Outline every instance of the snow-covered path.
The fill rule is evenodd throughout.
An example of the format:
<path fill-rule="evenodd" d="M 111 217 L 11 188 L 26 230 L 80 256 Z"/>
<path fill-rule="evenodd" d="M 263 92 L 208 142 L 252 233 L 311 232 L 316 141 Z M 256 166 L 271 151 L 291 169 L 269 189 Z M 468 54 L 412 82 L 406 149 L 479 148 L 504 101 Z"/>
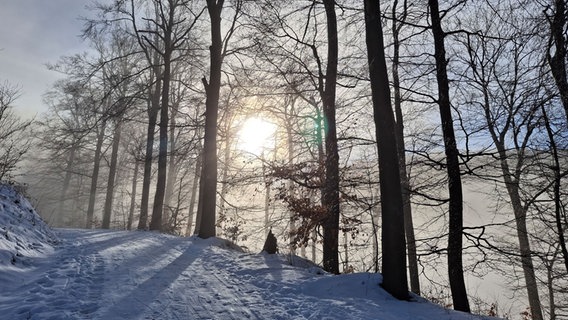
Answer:
<path fill-rule="evenodd" d="M 195 238 L 181 238 L 149 232 L 104 231 L 98 230 L 56 230 L 61 240 L 53 252 L 27 260 L 27 267 L 18 270 L 0 271 L 9 272 L 9 279 L 0 293 L 0 319 L 386 319 L 478 319 L 472 316 L 446 310 L 421 300 L 412 303 L 397 301 L 379 289 L 380 274 L 356 274 L 337 276 L 323 274 L 320 269 L 300 259 L 279 255 L 252 254 L 240 252 L 221 239 L 202 240 Z M 0 279 L 7 279 L 6 273 Z"/>
<path fill-rule="evenodd" d="M 67 230 L 59 230 L 62 243 L 51 256 L 40 262 L 37 269 L 21 274 L 23 286 L 14 285 L 0 308 L 25 319 L 72 319 L 89 318 L 112 319 L 187 319 L 190 314 L 192 319 L 265 319 L 268 315 L 255 311 L 265 309 L 258 305 L 263 299 L 254 299 L 255 288 L 247 288 L 244 284 L 231 281 L 227 271 L 220 269 L 218 264 L 206 265 L 201 257 L 208 256 L 212 258 L 208 263 L 217 262 L 224 264 L 222 255 L 237 253 L 212 246 L 211 242 L 222 245 L 221 240 L 201 241 L 203 245 L 195 245 L 191 240 L 145 232 L 130 232 Z M 245 291 L 247 295 L 240 295 L 239 291 Z"/>

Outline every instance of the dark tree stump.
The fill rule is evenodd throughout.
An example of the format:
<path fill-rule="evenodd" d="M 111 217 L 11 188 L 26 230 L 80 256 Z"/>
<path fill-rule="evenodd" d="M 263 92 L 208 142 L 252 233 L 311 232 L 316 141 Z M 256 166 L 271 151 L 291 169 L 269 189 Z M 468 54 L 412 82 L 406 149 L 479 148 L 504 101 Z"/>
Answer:
<path fill-rule="evenodd" d="M 271 230 L 270 230 L 265 241 L 265 243 L 262 251 L 263 251 L 269 254 L 274 254 L 278 252 L 277 241 L 276 237 L 274 235 Z"/>

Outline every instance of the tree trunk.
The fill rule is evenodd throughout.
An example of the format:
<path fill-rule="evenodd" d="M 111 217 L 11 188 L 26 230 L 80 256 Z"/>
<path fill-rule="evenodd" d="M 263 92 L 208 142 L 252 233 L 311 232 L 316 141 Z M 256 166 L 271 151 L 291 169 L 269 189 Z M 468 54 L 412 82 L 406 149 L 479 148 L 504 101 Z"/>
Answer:
<path fill-rule="evenodd" d="M 114 131 L 110 165 L 109 172 L 109 176 L 107 182 L 107 188 L 104 207 L 102 225 L 102 229 L 109 229 L 112 214 L 112 210 L 114 191 L 115 180 L 117 168 L 118 156 L 118 150 L 120 145 L 121 133 L 122 119 L 116 119 L 115 129 Z"/>
<path fill-rule="evenodd" d="M 220 194 L 221 202 L 219 206 L 219 215 L 218 228 L 222 229 L 226 220 L 227 211 L 225 207 L 225 200 L 228 189 L 228 180 L 229 164 L 231 156 L 231 152 L 230 148 L 231 142 L 229 130 L 228 127 L 226 131 L 226 136 L 224 142 L 224 155 L 222 171 L 221 177 L 221 189 Z M 228 120 L 227 122 L 229 123 L 232 121 Z"/>
<path fill-rule="evenodd" d="M 176 118 L 179 106 L 178 103 L 174 103 L 172 107 L 172 113 L 170 117 L 169 138 L 169 157 L 168 172 L 166 181 L 166 185 L 164 199 L 164 222 L 163 226 L 164 230 L 171 230 L 170 213 L 173 212 L 171 202 L 174 191 L 174 187 L 176 179 L 177 168 L 176 163 L 176 138 L 175 134 L 176 128 Z"/>
<path fill-rule="evenodd" d="M 445 35 L 441 26 L 441 21 L 438 4 L 438 0 L 429 0 L 429 4 L 434 40 L 436 67 L 436 74 L 438 86 L 438 100 L 444 140 L 449 189 L 449 224 L 448 247 L 448 268 L 450 285 L 454 307 L 455 310 L 470 312 L 470 310 L 463 273 L 462 249 L 463 245 L 463 199 L 461 179 L 459 164 L 459 155 L 456 143 L 453 125 L 449 95 L 449 83 L 447 75 L 447 64 L 444 41 Z"/>
<path fill-rule="evenodd" d="M 567 58 L 567 45 L 565 35 L 565 30 L 567 22 L 566 0 L 554 0 L 555 9 L 553 18 L 550 24 L 552 41 L 551 41 L 547 55 L 547 60 L 551 70 L 554 79 L 559 91 L 560 96 L 565 112 L 566 117 L 568 121 L 568 84 L 566 64 Z M 554 43 L 554 55 L 551 55 L 550 52 Z"/>
<path fill-rule="evenodd" d="M 224 0 L 207 0 L 207 7 L 211 22 L 211 37 L 212 43 L 210 47 L 210 83 L 203 79 L 206 93 L 205 132 L 204 137 L 203 160 L 201 178 L 203 182 L 200 187 L 198 210 L 201 214 L 201 219 L 199 227 L 199 237 L 204 238 L 212 237 L 216 235 L 216 198 L 217 176 L 217 125 L 220 87 L 221 83 L 222 47 L 221 28 L 221 14 L 223 7 Z"/>
<path fill-rule="evenodd" d="M 137 186 L 137 182 L 139 167 L 139 163 L 138 159 L 135 159 L 135 165 L 133 175 L 131 191 L 131 201 L 129 210 L 129 214 L 128 216 L 126 229 L 131 231 L 132 226 L 134 213 L 135 209 L 136 199 Z"/>
<path fill-rule="evenodd" d="M 516 227 L 521 259 L 521 263 L 525 279 L 529 303 L 533 320 L 543 320 L 542 310 L 538 291 L 538 287 L 533 264 L 527 226 L 527 210 L 522 204 L 519 187 L 519 180 L 518 176 L 521 172 L 512 173 L 507 162 L 507 152 L 504 145 L 496 140 L 493 136 L 501 159 L 500 163 L 506 188 L 510 198 L 515 218 Z"/>
<path fill-rule="evenodd" d="M 373 235 L 373 260 L 374 270 L 375 274 L 380 272 L 379 259 L 379 254 L 378 233 L 378 217 L 380 214 L 380 208 L 381 207 L 377 206 L 377 211 L 375 215 L 373 212 L 374 211 L 370 211 L 372 227 Z"/>
<path fill-rule="evenodd" d="M 382 220 L 383 288 L 397 299 L 408 299 L 408 289 L 406 269 L 406 256 L 403 208 L 399 167 L 395 134 L 395 122 L 391 104 L 389 84 L 388 80 L 380 15 L 380 6 L 378 0 L 365 0 L 366 41 L 367 45 L 369 69 L 371 83 L 374 118 L 376 130 L 377 145 L 379 154 L 379 170 Z"/>
<path fill-rule="evenodd" d="M 555 279 L 553 272 L 553 263 L 551 260 L 550 265 L 547 265 L 547 286 L 549 298 L 549 308 L 550 320 L 555 320 L 557 319 L 556 312 L 555 293 L 554 284 L 556 282 Z"/>
<path fill-rule="evenodd" d="M 286 111 L 285 115 L 286 125 L 285 127 L 286 131 L 286 136 L 288 149 L 287 151 L 288 161 L 287 165 L 290 167 L 293 167 L 294 161 L 294 154 L 293 137 L 292 126 L 293 124 L 291 120 L 293 110 L 296 98 L 292 98 L 290 102 L 290 109 L 288 109 L 288 104 L 286 104 Z M 296 218 L 293 211 L 290 209 L 289 218 L 289 246 L 291 255 L 296 255 L 296 245 L 294 240 L 294 236 L 296 231 L 296 225 L 295 220 Z M 294 197 L 294 183 L 290 180 L 288 183 L 288 193 L 289 197 Z M 305 245 L 303 245 L 302 247 L 305 257 Z"/>
<path fill-rule="evenodd" d="M 155 133 L 155 129 L 157 122 L 157 117 L 160 106 L 161 76 L 159 66 L 154 66 L 154 76 L 156 80 L 154 91 L 149 94 L 150 98 L 148 110 L 148 121 L 146 145 L 146 149 L 144 161 L 144 166 L 140 214 L 139 223 L 137 229 L 140 230 L 146 230 L 148 226 L 148 215 L 150 191 L 153 156 L 153 149 Z"/>
<path fill-rule="evenodd" d="M 339 159 L 337 143 L 336 122 L 335 116 L 336 110 L 335 100 L 336 96 L 336 86 L 338 55 L 337 23 L 335 11 L 335 0 L 323 0 L 327 19 L 327 36 L 328 44 L 327 63 L 324 93 L 322 97 L 325 129 L 325 148 L 326 152 L 325 163 L 325 171 L 326 173 L 323 200 L 324 207 L 327 212 L 323 227 L 323 265 L 325 270 L 332 273 L 339 274 L 339 226 L 340 214 L 339 191 Z"/>
<path fill-rule="evenodd" d="M 104 136 L 106 125 L 106 120 L 103 119 L 97 137 L 96 147 L 94 157 L 94 164 L 92 173 L 89 200 L 87 214 L 86 228 L 91 229 L 93 225 L 94 211 L 95 204 L 97 192 L 98 176 L 99 174 L 102 145 L 104 141 Z"/>
<path fill-rule="evenodd" d="M 69 156 L 66 164 L 65 175 L 61 191 L 60 196 L 58 207 L 55 218 L 53 224 L 56 227 L 65 227 L 64 214 L 67 193 L 70 184 L 72 172 L 72 168 L 74 164 L 75 156 L 77 148 L 74 141 L 71 146 Z"/>
<path fill-rule="evenodd" d="M 553 169 L 554 178 L 553 191 L 553 198 L 555 209 L 555 217 L 556 231 L 558 234 L 558 239 L 563 260 L 567 273 L 568 271 L 568 251 L 564 234 L 564 221 L 562 214 L 563 206 L 562 208 L 561 187 L 562 187 L 561 180 L 562 177 L 561 172 L 560 156 L 559 155 L 554 133 L 548 115 L 543 104 L 542 108 L 545 125 L 549 140 L 551 150 L 552 158 L 554 162 Z"/>
<path fill-rule="evenodd" d="M 322 131 L 324 127 L 323 123 L 323 119 L 320 110 L 316 108 L 316 120 L 317 122 L 316 127 L 317 129 L 316 136 L 318 155 L 318 163 L 321 167 L 325 161 L 325 156 L 324 152 Z M 313 229 L 311 239 L 312 237 L 311 253 L 312 261 L 316 262 L 317 257 L 317 253 L 318 233 L 316 229 Z M 324 206 L 324 201 L 325 193 L 324 189 L 325 179 L 323 169 L 320 178 L 321 184 L 320 188 L 321 200 L 322 206 Z"/>
<path fill-rule="evenodd" d="M 182 203 L 182 192 L 184 184 L 184 179 L 185 175 L 180 179 L 179 180 L 179 184 L 177 194 L 177 200 L 175 206 L 170 206 L 170 210 L 171 212 L 169 225 L 172 232 L 178 229 L 179 220 L 179 216 L 181 211 Z"/>
<path fill-rule="evenodd" d="M 84 211 L 83 208 L 84 202 L 78 197 L 74 197 L 73 202 L 73 206 L 70 226 L 74 228 L 81 228 L 85 223 L 85 222 L 80 215 L 79 217 L 76 213 Z M 84 194 L 84 184 L 83 182 L 85 177 L 82 175 L 78 175 L 78 181 L 77 185 L 74 189 L 76 194 Z"/>
<path fill-rule="evenodd" d="M 265 162 L 264 152 L 263 150 L 261 154 L 262 168 L 263 174 L 265 187 L 264 210 L 264 226 L 267 237 L 271 229 L 270 222 L 270 201 L 271 187 L 271 183 L 269 179 L 269 175 L 267 173 Z"/>
<path fill-rule="evenodd" d="M 316 262 L 317 256 L 316 246 L 318 234 L 316 230 L 314 230 L 316 229 L 312 230 L 312 235 L 311 256 L 311 260 L 314 262 Z"/>
<path fill-rule="evenodd" d="M 194 210 L 199 183 L 200 177 L 199 179 L 199 174 L 201 170 L 201 155 L 196 158 L 194 178 L 193 182 L 190 199 L 188 214 L 188 221 L 186 231 L 186 236 L 191 235 L 191 229 L 193 225 Z"/>
<path fill-rule="evenodd" d="M 538 290 L 538 286 L 533 264 L 527 226 L 527 210 L 522 206 L 518 183 L 511 180 L 509 176 L 505 173 L 504 175 L 508 193 L 510 197 L 514 212 L 521 259 L 522 267 L 526 283 L 530 309 L 531 309 L 532 320 L 543 320 L 542 310 Z"/>
<path fill-rule="evenodd" d="M 532 319 L 537 320 L 543 320 L 542 307 L 541 307 L 537 281 L 533 263 L 529 237 L 527 227 L 527 209 L 522 203 L 521 191 L 519 183 L 522 172 L 523 162 L 527 159 L 524 153 L 530 140 L 528 138 L 532 133 L 532 128 L 531 120 L 525 119 L 517 125 L 514 115 L 517 111 L 514 100 L 508 102 L 507 120 L 502 124 L 503 128 L 498 130 L 497 125 L 491 111 L 491 98 L 488 87 L 490 83 L 483 79 L 479 79 L 482 86 L 484 102 L 483 103 L 485 121 L 500 158 L 500 165 L 504 183 L 507 190 L 515 219 L 517 236 L 519 243 L 519 250 L 525 283 Z M 506 144 L 509 140 L 511 136 L 516 140 L 518 132 L 525 132 L 521 142 L 513 141 L 516 153 L 511 154 L 511 149 Z M 516 95 L 508 93 L 508 99 L 516 100 Z M 514 159 L 513 169 L 509 166 L 508 159 Z M 503 109 L 499 104 L 497 112 L 501 113 Z M 532 110 L 531 113 L 536 113 L 536 110 Z M 514 61 L 516 65 L 520 61 Z M 524 126 L 526 128 L 519 129 Z"/>
<path fill-rule="evenodd" d="M 154 200 L 151 220 L 149 230 L 162 230 L 163 211 L 167 172 L 168 135 L 169 115 L 169 107 L 171 71 L 171 60 L 173 48 L 172 38 L 174 23 L 174 19 L 175 5 L 170 3 L 168 17 L 168 21 L 163 23 L 167 24 L 163 37 L 164 43 L 163 64 L 162 89 L 160 115 L 159 132 L 160 141 L 159 145 L 158 166 L 158 170 L 155 195 Z"/>
<path fill-rule="evenodd" d="M 416 294 L 420 295 L 420 288 L 418 267 L 416 243 L 414 231 L 410 195 L 410 185 L 406 167 L 406 160 L 404 134 L 404 126 L 402 108 L 402 101 L 398 68 L 399 64 L 399 53 L 400 43 L 399 38 L 400 28 L 396 14 L 398 1 L 395 1 L 392 8 L 393 18 L 392 22 L 393 42 L 393 55 L 392 68 L 394 96 L 394 106 L 396 118 L 396 134 L 402 192 L 404 220 L 406 239 L 411 291 Z M 403 22 L 406 16 L 406 6 L 402 15 Z"/>

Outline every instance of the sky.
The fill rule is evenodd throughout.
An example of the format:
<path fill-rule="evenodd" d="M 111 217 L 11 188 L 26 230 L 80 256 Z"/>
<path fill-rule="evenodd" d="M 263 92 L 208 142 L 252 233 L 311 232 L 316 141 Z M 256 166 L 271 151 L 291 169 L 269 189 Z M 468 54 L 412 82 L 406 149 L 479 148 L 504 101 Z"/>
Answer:
<path fill-rule="evenodd" d="M 455 320 L 490 320 L 487 318 L 444 309 L 417 296 L 411 302 L 395 300 L 378 285 L 382 280 L 380 274 L 358 273 L 335 276 L 326 273 L 313 263 L 298 257 L 282 254 L 272 255 L 255 252 L 249 253 L 226 241 L 215 238 L 204 240 L 195 237 L 185 238 L 152 232 L 136 231 L 61 229 L 52 230 L 42 221 L 29 202 L 11 186 L 0 185 L 0 235 L 0 263 L 0 314 L 6 319 L 261 319 L 295 320 L 310 319 Z"/>
<path fill-rule="evenodd" d="M 80 37 L 83 22 L 79 19 L 93 14 L 85 7 L 91 2 L 86 0 L 0 0 L 0 82 L 7 81 L 11 84 L 19 87 L 21 95 L 14 103 L 15 111 L 19 114 L 29 117 L 47 110 L 42 101 L 42 96 L 61 75 L 56 72 L 47 70 L 46 63 L 56 63 L 60 57 L 85 51 L 86 45 Z"/>

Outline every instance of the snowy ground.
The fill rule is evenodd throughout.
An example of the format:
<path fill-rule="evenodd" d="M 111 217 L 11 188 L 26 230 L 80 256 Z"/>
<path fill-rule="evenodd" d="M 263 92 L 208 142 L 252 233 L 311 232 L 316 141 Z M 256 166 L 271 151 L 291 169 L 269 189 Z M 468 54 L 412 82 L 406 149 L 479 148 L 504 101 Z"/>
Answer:
<path fill-rule="evenodd" d="M 7 319 L 383 319 L 446 319 L 459 320 L 483 318 L 444 309 L 419 298 L 414 302 L 402 302 L 391 297 L 379 287 L 380 275 L 367 273 L 336 276 L 325 274 L 317 267 L 303 260 L 286 256 L 245 253 L 219 239 L 180 238 L 151 232 L 140 232 L 56 229 L 55 234 L 36 221 L 37 215 L 26 201 L 0 187 L 0 229 L 6 236 L 0 238 L 0 319 Z"/>

